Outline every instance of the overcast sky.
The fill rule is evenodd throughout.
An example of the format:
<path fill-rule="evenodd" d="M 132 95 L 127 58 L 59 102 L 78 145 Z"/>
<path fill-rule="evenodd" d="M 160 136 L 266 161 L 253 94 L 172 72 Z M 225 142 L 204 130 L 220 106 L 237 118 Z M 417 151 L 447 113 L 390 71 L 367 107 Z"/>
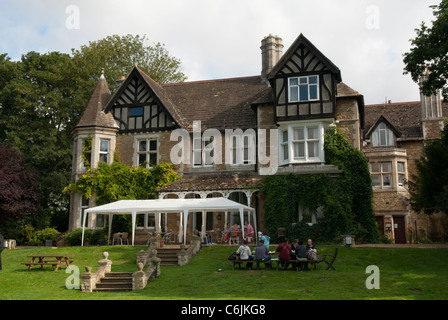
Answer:
<path fill-rule="evenodd" d="M 428 25 L 433 18 L 432 10 L 429 6 L 441 2 L 437 0 L 279 0 L 129 0 L 123 1 L 107 0 L 83 1 L 49 0 L 0 0 L 0 53 L 7 53 L 12 59 L 20 59 L 21 55 L 31 51 L 45 52 L 56 51 L 70 53 L 72 49 L 113 34 L 134 34 L 147 35 L 151 43 L 163 43 L 171 54 L 182 61 L 183 71 L 188 77 L 188 81 L 204 80 L 259 75 L 261 70 L 260 41 L 270 33 L 283 37 L 284 53 L 301 32 L 325 55 L 340 68 L 343 82 L 363 94 L 366 104 L 382 103 L 387 100 L 398 102 L 419 100 L 418 86 L 411 79 L 410 75 L 403 75 L 402 55 L 410 49 L 410 39 L 415 37 L 415 30 L 424 20 Z"/>

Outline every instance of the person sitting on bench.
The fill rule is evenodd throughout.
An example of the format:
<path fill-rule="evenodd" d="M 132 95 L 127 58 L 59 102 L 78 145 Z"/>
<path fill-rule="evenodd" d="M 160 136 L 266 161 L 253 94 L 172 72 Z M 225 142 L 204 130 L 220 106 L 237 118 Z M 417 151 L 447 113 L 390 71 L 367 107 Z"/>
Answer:
<path fill-rule="evenodd" d="M 252 261 L 253 259 L 250 248 L 247 245 L 247 241 L 245 240 L 243 240 L 243 244 L 239 247 L 236 253 L 240 258 L 240 260 L 245 261 Z M 253 263 L 249 262 L 246 264 L 246 268 L 250 270 L 252 268 L 252 264 Z"/>
<path fill-rule="evenodd" d="M 283 267 L 283 269 L 286 269 L 289 265 L 290 256 L 291 250 L 291 246 L 289 243 L 289 239 L 287 238 L 285 238 L 283 243 L 279 244 L 276 250 L 276 252 L 279 252 L 279 260 Z"/>
<path fill-rule="evenodd" d="M 303 244 L 303 241 L 299 239 L 298 244 L 295 248 L 295 253 L 297 261 L 298 260 L 307 260 L 307 252 L 306 248 Z M 303 271 L 304 270 L 308 270 L 308 263 L 306 262 L 298 262 L 297 264 L 297 268 L 299 268 Z"/>
<path fill-rule="evenodd" d="M 260 239 L 258 244 L 256 248 L 255 249 L 255 259 L 257 263 L 257 269 L 258 271 L 260 262 L 266 262 L 271 260 L 271 255 L 270 257 L 268 248 L 264 245 L 264 240 Z M 271 269 L 271 263 L 266 264 L 268 265 L 264 264 L 266 265 L 268 269 Z"/>

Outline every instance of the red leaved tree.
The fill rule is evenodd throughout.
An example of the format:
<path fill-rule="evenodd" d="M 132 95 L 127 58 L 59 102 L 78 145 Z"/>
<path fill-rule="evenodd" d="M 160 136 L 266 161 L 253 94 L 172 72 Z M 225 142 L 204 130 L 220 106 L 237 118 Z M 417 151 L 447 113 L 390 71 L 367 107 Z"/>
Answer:
<path fill-rule="evenodd" d="M 4 145 L 0 144 L 0 222 L 21 217 L 33 213 L 37 210 L 39 202 L 38 194 L 35 189 L 35 184 L 37 177 L 37 173 L 27 169 L 23 160 L 21 153 Z"/>

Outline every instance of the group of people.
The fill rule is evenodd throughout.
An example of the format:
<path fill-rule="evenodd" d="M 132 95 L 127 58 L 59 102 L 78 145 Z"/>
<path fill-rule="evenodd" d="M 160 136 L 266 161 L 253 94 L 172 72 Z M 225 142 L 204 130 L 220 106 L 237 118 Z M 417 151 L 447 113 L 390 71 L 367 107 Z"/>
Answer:
<path fill-rule="evenodd" d="M 231 228 L 230 223 L 228 223 L 224 231 L 224 239 L 225 243 L 231 244 L 231 237 L 233 231 L 235 235 L 238 239 L 240 236 L 240 231 L 236 223 Z M 244 240 L 248 238 L 253 238 L 254 236 L 254 229 L 246 220 L 245 222 L 245 227 Z"/>
<path fill-rule="evenodd" d="M 286 237 L 283 243 L 279 244 L 275 252 L 279 252 L 279 261 L 282 265 L 283 269 L 286 269 L 289 265 L 289 260 L 299 260 L 292 265 L 302 270 L 308 270 L 308 264 L 305 260 L 310 260 L 320 262 L 320 259 L 317 255 L 317 250 L 312 239 L 308 239 L 306 246 L 303 243 L 303 241 L 295 239 L 291 245 Z M 265 239 L 270 239 L 266 236 L 263 240 L 263 235 L 259 233 L 259 242 L 255 249 L 255 255 L 253 255 L 251 249 L 250 249 L 246 240 L 244 240 L 242 245 L 238 249 L 236 253 L 241 261 L 248 261 L 246 265 L 246 269 L 252 269 L 253 261 L 255 261 L 258 269 L 261 262 L 266 262 L 271 260 L 271 257 L 269 253 L 269 241 L 266 245 Z M 271 263 L 266 264 L 267 268 L 271 268 Z M 299 261 L 304 259 L 304 262 Z"/>
<path fill-rule="evenodd" d="M 289 265 L 289 260 L 298 260 L 299 262 L 294 263 L 293 267 L 301 268 L 301 270 L 308 270 L 308 262 L 301 262 L 300 260 L 304 261 L 309 260 L 319 262 L 322 260 L 317 256 L 317 250 L 314 244 L 312 239 L 308 239 L 305 247 L 302 240 L 295 239 L 292 244 L 289 243 L 289 239 L 285 238 L 283 243 L 279 244 L 276 250 L 279 254 L 279 260 L 285 270 Z"/>

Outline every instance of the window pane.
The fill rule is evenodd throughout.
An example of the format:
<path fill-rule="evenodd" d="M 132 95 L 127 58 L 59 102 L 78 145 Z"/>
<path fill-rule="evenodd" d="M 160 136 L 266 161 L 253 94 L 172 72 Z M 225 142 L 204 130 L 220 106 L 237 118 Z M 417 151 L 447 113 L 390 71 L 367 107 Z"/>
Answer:
<path fill-rule="evenodd" d="M 385 146 L 387 145 L 386 130 L 380 130 L 379 132 L 380 142 L 380 146 Z"/>
<path fill-rule="evenodd" d="M 148 214 L 148 223 L 147 227 L 155 227 L 155 215 L 153 214 Z"/>
<path fill-rule="evenodd" d="M 147 150 L 146 147 L 147 145 L 146 140 L 142 140 L 140 141 L 139 142 L 139 151 L 141 152 L 145 152 Z"/>
<path fill-rule="evenodd" d="M 300 97 L 300 101 L 305 101 L 309 100 L 308 95 L 308 86 L 304 85 L 299 87 Z"/>
<path fill-rule="evenodd" d="M 153 165 L 157 165 L 157 155 L 156 153 L 153 153 L 149 154 L 149 161 L 151 166 Z"/>
<path fill-rule="evenodd" d="M 298 78 L 290 78 L 289 80 L 290 86 L 297 86 L 298 84 Z"/>
<path fill-rule="evenodd" d="M 145 166 L 146 164 L 146 154 L 139 154 L 138 157 L 138 166 Z"/>
<path fill-rule="evenodd" d="M 194 142 L 193 149 L 199 150 L 202 149 L 202 141 L 199 137 L 199 139 L 194 139 Z"/>
<path fill-rule="evenodd" d="M 309 84 L 317 84 L 318 82 L 318 76 L 310 76 L 309 79 Z"/>
<path fill-rule="evenodd" d="M 383 174 L 383 185 L 384 187 L 391 186 L 391 175 L 389 174 Z"/>
<path fill-rule="evenodd" d="M 282 146 L 283 150 L 283 160 L 288 160 L 289 158 L 288 144 Z"/>
<path fill-rule="evenodd" d="M 310 85 L 309 89 L 310 91 L 310 99 L 314 99 L 314 100 L 318 99 L 318 89 L 317 85 Z"/>
<path fill-rule="evenodd" d="M 143 107 L 134 107 L 130 108 L 130 116 L 142 116 L 143 114 Z"/>
<path fill-rule="evenodd" d="M 290 90 L 290 95 L 289 100 L 292 101 L 298 101 L 298 87 L 291 87 Z"/>
<path fill-rule="evenodd" d="M 100 151 L 104 152 L 108 152 L 109 150 L 109 141 L 107 140 L 100 140 Z"/>
<path fill-rule="evenodd" d="M 305 156 L 305 152 L 304 143 L 294 143 L 294 158 L 304 158 Z"/>
<path fill-rule="evenodd" d="M 318 142 L 308 142 L 308 156 L 309 158 L 318 157 Z"/>
<path fill-rule="evenodd" d="M 308 82 L 308 78 L 307 77 L 303 77 L 301 78 L 300 79 L 300 84 L 307 84 Z"/>
<path fill-rule="evenodd" d="M 380 175 L 372 175 L 372 185 L 375 186 L 380 186 Z"/>
<path fill-rule="evenodd" d="M 398 177 L 398 185 L 400 186 L 404 186 L 405 180 L 405 175 L 403 174 L 399 174 Z"/>
<path fill-rule="evenodd" d="M 283 138 L 283 142 L 287 142 L 288 140 L 288 131 L 283 131 L 282 134 Z"/>
<path fill-rule="evenodd" d="M 201 154 L 203 153 L 200 151 L 196 151 L 194 152 L 193 153 L 193 164 L 196 165 L 201 165 L 202 163 Z"/>
<path fill-rule="evenodd" d="M 304 140 L 304 129 L 302 128 L 296 128 L 298 129 L 294 129 L 294 140 Z"/>
<path fill-rule="evenodd" d="M 149 150 L 152 151 L 156 151 L 157 149 L 157 140 L 150 140 L 149 145 L 150 143 Z"/>
<path fill-rule="evenodd" d="M 404 170 L 404 162 L 398 162 L 397 165 L 397 171 L 402 173 L 406 172 Z"/>
<path fill-rule="evenodd" d="M 318 128 L 308 128 L 307 131 L 308 136 L 308 140 L 316 139 L 320 138 L 318 136 Z"/>
<path fill-rule="evenodd" d="M 386 162 L 382 163 L 382 172 L 389 172 L 393 171 L 391 169 L 391 163 L 389 162 Z"/>
<path fill-rule="evenodd" d="M 380 164 L 378 163 L 371 163 L 371 172 L 380 172 Z"/>
<path fill-rule="evenodd" d="M 104 154 L 100 154 L 99 157 L 99 161 L 102 162 L 108 163 L 108 154 L 106 153 Z"/>

